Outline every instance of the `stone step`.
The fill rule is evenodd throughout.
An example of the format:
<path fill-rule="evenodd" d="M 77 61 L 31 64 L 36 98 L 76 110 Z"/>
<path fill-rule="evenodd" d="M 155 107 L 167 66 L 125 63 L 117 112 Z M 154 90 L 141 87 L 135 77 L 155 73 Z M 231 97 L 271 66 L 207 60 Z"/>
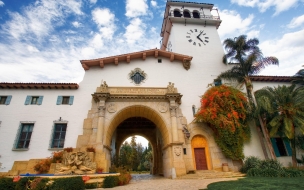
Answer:
<path fill-rule="evenodd" d="M 224 178 L 230 178 L 239 177 L 243 177 L 246 175 L 239 172 L 222 172 L 211 170 L 206 170 L 204 171 L 196 171 L 195 174 L 188 174 L 178 177 L 181 179 L 207 179 Z"/>

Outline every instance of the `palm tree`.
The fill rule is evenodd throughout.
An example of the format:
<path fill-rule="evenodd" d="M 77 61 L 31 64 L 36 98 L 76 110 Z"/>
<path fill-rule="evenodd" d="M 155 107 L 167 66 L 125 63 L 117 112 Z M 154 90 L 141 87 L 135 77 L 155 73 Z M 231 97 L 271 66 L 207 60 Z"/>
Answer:
<path fill-rule="evenodd" d="M 292 83 L 295 84 L 302 85 L 303 87 L 304 83 L 304 69 L 299 70 L 294 76 L 295 77 L 296 77 L 293 81 L 292 79 Z"/>
<path fill-rule="evenodd" d="M 250 76 L 257 74 L 268 65 L 277 65 L 280 63 L 276 57 L 264 57 L 261 51 L 258 46 L 259 40 L 255 38 L 247 40 L 247 35 L 242 35 L 233 39 L 229 38 L 224 41 L 224 47 L 227 53 L 223 56 L 223 63 L 228 64 L 233 64 L 233 67 L 231 69 L 221 73 L 217 78 L 224 79 L 230 81 L 236 81 L 241 84 L 245 84 L 246 89 L 249 101 L 257 108 L 257 104 L 253 92 L 253 86 L 251 81 Z M 268 133 L 265 128 L 260 116 L 258 116 L 259 121 L 262 131 L 267 143 L 267 146 L 271 154 L 269 157 L 275 159 L 275 155 L 272 147 Z M 269 159 L 266 149 L 265 145 L 261 136 L 259 136 L 265 157 Z"/>
<path fill-rule="evenodd" d="M 295 135 L 297 127 L 300 131 L 300 132 L 304 133 L 304 86 L 299 87 L 297 88 L 294 84 L 290 86 L 285 86 L 285 85 L 272 88 L 273 87 L 266 87 L 260 90 L 256 91 L 257 100 L 262 111 L 268 115 L 266 121 L 270 130 L 270 136 L 278 135 L 283 137 L 287 137 L 290 141 L 292 146 L 292 162 L 294 167 L 298 166 L 297 165 L 296 156 L 296 145 L 295 141 L 296 135 Z"/>

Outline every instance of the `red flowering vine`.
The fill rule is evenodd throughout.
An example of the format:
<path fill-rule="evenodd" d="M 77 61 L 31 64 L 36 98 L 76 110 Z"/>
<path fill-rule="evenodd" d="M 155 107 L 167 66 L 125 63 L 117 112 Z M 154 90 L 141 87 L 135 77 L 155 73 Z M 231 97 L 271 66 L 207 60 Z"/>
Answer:
<path fill-rule="evenodd" d="M 196 120 L 199 122 L 204 122 L 209 124 L 215 133 L 215 139 L 217 143 L 220 147 L 225 155 L 235 160 L 244 158 L 243 151 L 243 146 L 244 142 L 250 138 L 250 130 L 247 124 L 248 107 L 248 102 L 246 97 L 243 93 L 236 89 L 232 87 L 222 85 L 220 86 L 212 87 L 202 96 L 201 101 L 201 107 L 196 115 Z"/>

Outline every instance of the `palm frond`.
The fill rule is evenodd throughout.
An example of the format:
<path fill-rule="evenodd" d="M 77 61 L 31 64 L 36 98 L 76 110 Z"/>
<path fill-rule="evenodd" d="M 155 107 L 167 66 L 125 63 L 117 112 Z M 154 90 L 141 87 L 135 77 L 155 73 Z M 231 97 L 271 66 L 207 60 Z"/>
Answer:
<path fill-rule="evenodd" d="M 261 72 L 261 70 L 263 70 L 266 66 L 273 65 L 279 65 L 279 60 L 275 57 L 264 57 L 266 58 L 262 58 L 256 61 L 253 65 L 251 70 L 251 74 L 257 74 Z M 254 60 L 254 56 L 252 58 L 250 57 L 252 59 L 248 61 L 252 61 Z"/>
<path fill-rule="evenodd" d="M 236 81 L 240 83 L 243 83 L 244 81 L 243 75 L 240 71 L 238 66 L 233 66 L 235 67 L 231 68 L 232 69 L 221 73 L 218 77 L 218 78 L 223 79 L 230 81 Z"/>
<path fill-rule="evenodd" d="M 286 117 L 284 117 L 283 122 L 283 130 L 284 134 L 288 139 L 292 139 L 294 135 L 294 128 L 293 123 L 291 119 L 292 118 Z"/>

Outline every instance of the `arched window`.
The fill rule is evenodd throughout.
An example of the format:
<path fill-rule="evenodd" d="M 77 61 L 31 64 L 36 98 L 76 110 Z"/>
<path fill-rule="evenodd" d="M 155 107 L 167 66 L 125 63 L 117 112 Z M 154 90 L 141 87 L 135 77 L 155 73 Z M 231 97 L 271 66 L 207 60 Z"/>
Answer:
<path fill-rule="evenodd" d="M 188 10 L 184 10 L 184 12 L 183 13 L 185 18 L 191 18 L 190 12 Z"/>
<path fill-rule="evenodd" d="M 200 18 L 200 15 L 198 11 L 193 11 L 193 18 Z"/>
<path fill-rule="evenodd" d="M 175 9 L 177 10 L 174 10 L 174 17 L 181 17 L 182 15 L 179 10 Z"/>

